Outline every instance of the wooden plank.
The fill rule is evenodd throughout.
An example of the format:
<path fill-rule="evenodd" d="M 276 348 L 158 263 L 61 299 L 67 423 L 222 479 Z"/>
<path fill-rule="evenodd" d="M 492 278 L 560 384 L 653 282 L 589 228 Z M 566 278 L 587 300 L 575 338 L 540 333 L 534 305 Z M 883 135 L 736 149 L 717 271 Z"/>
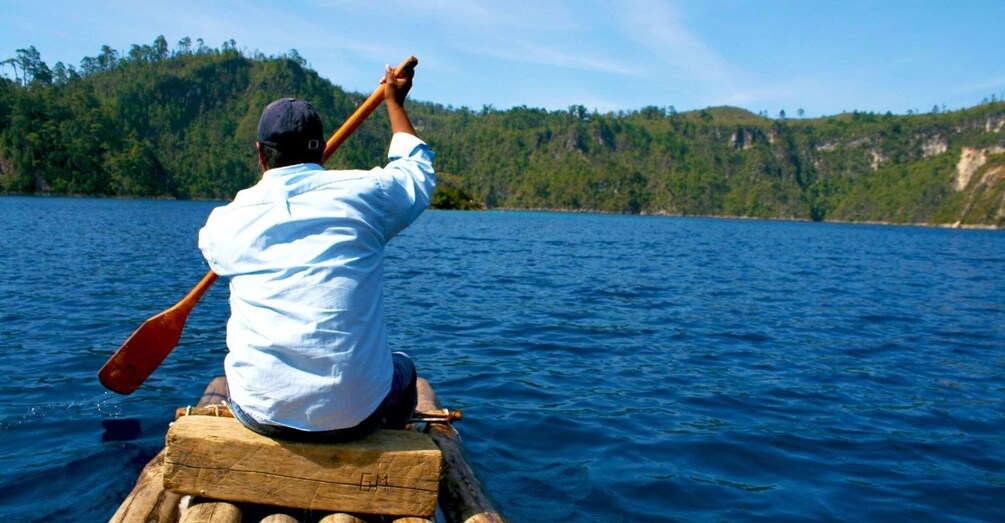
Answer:
<path fill-rule="evenodd" d="M 185 416 L 175 422 L 168 433 L 163 482 L 172 491 L 223 500 L 262 503 L 318 510 L 408 516 L 430 516 L 434 514 L 441 467 L 441 453 L 428 436 L 410 431 L 381 430 L 361 440 L 339 444 L 314 444 L 283 441 L 263 437 L 245 428 L 232 418 Z"/>
<path fill-rule="evenodd" d="M 461 446 L 459 433 L 449 424 L 430 423 L 427 431 L 443 454 L 443 471 L 440 486 L 440 506 L 446 520 L 451 523 L 500 523 L 505 521 L 488 496 L 476 474 L 467 461 Z M 425 379 L 419 378 L 417 383 L 418 395 L 418 410 L 432 411 L 440 408 L 440 403 L 436 394 Z"/>

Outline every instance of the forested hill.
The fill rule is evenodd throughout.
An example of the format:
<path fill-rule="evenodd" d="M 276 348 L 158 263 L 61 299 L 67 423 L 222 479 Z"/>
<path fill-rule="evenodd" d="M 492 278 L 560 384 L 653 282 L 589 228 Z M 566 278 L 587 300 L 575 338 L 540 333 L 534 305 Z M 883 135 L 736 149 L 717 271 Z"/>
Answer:
<path fill-rule="evenodd" d="M 20 194 L 57 194 L 217 199 L 227 199 L 255 182 L 260 173 L 254 143 L 260 111 L 271 101 L 284 95 L 309 100 L 320 113 L 329 136 L 369 94 L 348 93 L 312 72 L 295 50 L 279 57 L 245 56 L 231 42 L 216 50 L 184 39 L 171 51 L 161 36 L 151 45 L 135 45 L 126 57 L 105 46 L 99 55 L 82 59 L 80 70 L 59 63 L 51 68 L 42 61 L 34 47 L 18 50 L 18 57 L 4 62 L 17 72 L 16 80 L 0 77 L 0 192 Z M 376 111 L 325 164 L 330 168 L 367 168 L 385 164 L 390 130 L 385 111 Z M 450 174 L 445 174 L 434 198 L 434 206 L 442 208 L 476 208 L 483 204 L 462 191 Z M 409 108 L 422 106 L 410 101 Z"/>
<path fill-rule="evenodd" d="M 438 206 L 572 210 L 635 213 L 1005 226 L 1005 103 L 993 100 L 967 110 L 902 116 L 852 113 L 817 119 L 770 119 L 729 107 L 677 113 L 673 108 L 650 107 L 626 113 L 598 114 L 578 105 L 555 112 L 523 107 L 500 111 L 487 107 L 479 111 L 414 101 L 408 106 L 420 135 L 434 147 L 443 185 L 437 196 Z M 346 92 L 311 71 L 295 51 L 280 57 L 244 56 L 231 42 L 219 50 L 183 41 L 172 51 L 160 37 L 150 46 L 134 46 L 125 57 L 110 48 L 82 61 L 80 70 L 60 64 L 49 68 L 32 48 L 19 50 L 17 57 L 6 62 L 15 72 L 14 78 L 0 78 L 0 191 L 9 193 L 82 194 L 187 198 L 228 198 L 257 179 L 253 137 L 262 107 L 275 98 L 288 95 L 311 100 L 332 132 L 366 95 Z M 384 111 L 377 111 L 328 162 L 329 167 L 367 167 L 383 163 L 389 130 Z"/>

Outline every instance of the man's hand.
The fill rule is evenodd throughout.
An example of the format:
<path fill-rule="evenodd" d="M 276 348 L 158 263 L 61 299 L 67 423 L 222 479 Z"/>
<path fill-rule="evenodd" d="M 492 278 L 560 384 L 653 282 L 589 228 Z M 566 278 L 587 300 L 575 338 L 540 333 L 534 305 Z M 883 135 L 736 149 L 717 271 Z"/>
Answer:
<path fill-rule="evenodd" d="M 412 85 L 412 80 L 414 76 L 414 69 L 408 69 L 402 77 L 395 77 L 393 69 L 390 65 L 386 65 L 384 77 L 382 81 L 385 87 L 385 101 L 390 104 L 395 103 L 398 105 L 403 106 L 406 97 Z"/>
<path fill-rule="evenodd" d="M 383 81 L 385 92 L 385 102 L 390 120 L 392 133 L 400 132 L 417 135 L 403 107 L 405 99 L 412 85 L 412 79 L 414 75 L 414 70 L 408 70 L 403 77 L 396 77 L 390 65 L 386 65 Z"/>

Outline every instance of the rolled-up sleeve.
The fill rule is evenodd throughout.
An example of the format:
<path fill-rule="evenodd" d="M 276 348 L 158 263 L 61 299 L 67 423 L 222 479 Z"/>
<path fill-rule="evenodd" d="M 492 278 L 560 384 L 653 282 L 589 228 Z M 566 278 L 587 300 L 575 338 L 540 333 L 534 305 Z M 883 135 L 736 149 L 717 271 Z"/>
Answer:
<path fill-rule="evenodd" d="M 429 206 L 436 183 L 436 179 L 433 164 L 435 156 L 426 143 L 414 136 L 406 133 L 394 133 L 390 144 L 388 155 L 390 162 L 383 170 L 382 185 L 387 195 L 387 218 L 384 238 L 388 240 L 416 220 L 421 213 Z"/>
<path fill-rule="evenodd" d="M 207 262 L 213 271 L 219 274 L 220 268 L 215 251 L 215 242 L 213 236 L 213 232 L 210 226 L 210 219 L 205 226 L 200 229 L 198 237 L 198 246 Z"/>

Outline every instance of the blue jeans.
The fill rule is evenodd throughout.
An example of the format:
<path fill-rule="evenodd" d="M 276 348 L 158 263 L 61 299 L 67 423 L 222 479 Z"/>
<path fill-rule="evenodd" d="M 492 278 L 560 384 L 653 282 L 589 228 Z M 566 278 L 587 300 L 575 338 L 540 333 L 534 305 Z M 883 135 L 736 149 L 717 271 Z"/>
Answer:
<path fill-rule="evenodd" d="M 305 431 L 289 427 L 259 423 L 248 415 L 234 402 L 228 399 L 231 412 L 244 426 L 257 433 L 271 438 L 307 442 L 321 443 L 349 441 L 363 438 L 379 428 L 396 429 L 404 429 L 412 415 L 417 404 L 417 376 L 414 364 L 406 354 L 396 351 L 392 356 L 394 372 L 390 391 L 375 411 L 368 417 L 354 427 L 325 431 Z"/>

